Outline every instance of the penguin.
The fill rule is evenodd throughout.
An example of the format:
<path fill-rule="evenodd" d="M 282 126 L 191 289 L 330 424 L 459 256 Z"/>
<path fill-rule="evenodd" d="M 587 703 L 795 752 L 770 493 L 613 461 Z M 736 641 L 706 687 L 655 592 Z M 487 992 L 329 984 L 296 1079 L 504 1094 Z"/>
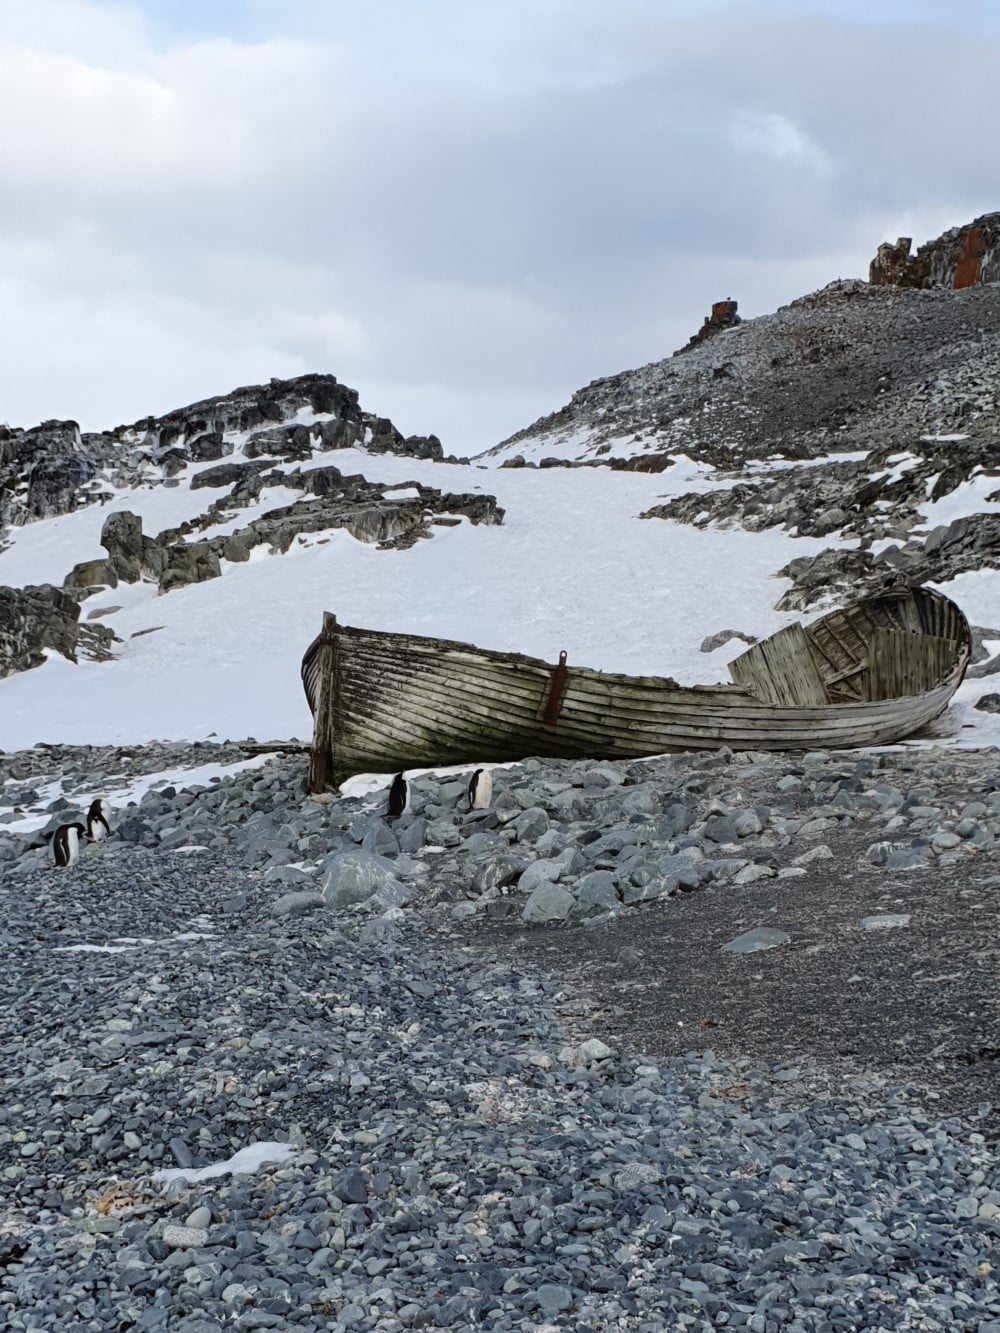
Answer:
<path fill-rule="evenodd" d="M 488 808 L 492 795 L 492 781 L 490 772 L 480 767 L 472 775 L 468 789 L 468 794 L 470 810 Z"/>
<path fill-rule="evenodd" d="M 77 822 L 57 827 L 52 842 L 55 865 L 62 867 L 71 866 L 76 862 L 79 856 L 81 838 L 86 839 L 87 831 L 83 824 Z"/>
<path fill-rule="evenodd" d="M 95 843 L 99 843 L 105 840 L 110 834 L 110 827 L 105 814 L 105 808 L 101 799 L 95 799 L 92 803 L 88 812 L 86 822 L 86 832 L 88 840 Z"/>
<path fill-rule="evenodd" d="M 398 818 L 407 808 L 409 800 L 408 786 L 402 771 L 394 777 L 389 790 L 387 817 L 392 818 Z"/>

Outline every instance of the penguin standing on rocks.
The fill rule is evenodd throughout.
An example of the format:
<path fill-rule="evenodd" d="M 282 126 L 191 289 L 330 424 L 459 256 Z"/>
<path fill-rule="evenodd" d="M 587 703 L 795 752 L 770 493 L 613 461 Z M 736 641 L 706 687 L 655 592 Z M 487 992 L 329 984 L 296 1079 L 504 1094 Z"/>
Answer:
<path fill-rule="evenodd" d="M 492 780 L 489 771 L 479 767 L 472 775 L 469 785 L 468 794 L 470 810 L 484 809 L 489 806 L 492 796 Z"/>
<path fill-rule="evenodd" d="M 86 839 L 87 835 L 87 828 L 78 821 L 70 824 L 62 825 L 55 830 L 52 842 L 55 864 L 60 867 L 67 867 L 73 865 L 79 857 L 81 838 Z"/>
<path fill-rule="evenodd" d="M 103 842 L 110 834 L 110 827 L 106 815 L 104 803 L 99 799 L 95 799 L 89 809 L 86 822 L 86 834 L 89 841 L 96 843 Z"/>
<path fill-rule="evenodd" d="M 402 772 L 399 772 L 394 778 L 389 790 L 387 817 L 392 818 L 398 818 L 407 809 L 409 800 L 408 785 Z"/>

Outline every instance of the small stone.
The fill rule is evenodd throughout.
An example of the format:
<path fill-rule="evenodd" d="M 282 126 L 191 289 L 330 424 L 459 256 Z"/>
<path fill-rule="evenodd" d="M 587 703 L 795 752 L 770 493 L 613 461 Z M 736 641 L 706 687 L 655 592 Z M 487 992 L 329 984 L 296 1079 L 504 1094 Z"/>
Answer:
<path fill-rule="evenodd" d="M 909 926 L 911 918 L 911 914 L 883 914 L 868 916 L 862 919 L 861 925 L 864 930 L 875 930 Z"/>
<path fill-rule="evenodd" d="M 325 899 L 322 893 L 314 890 L 304 890 L 287 893 L 276 899 L 271 908 L 271 915 L 280 918 L 297 915 L 323 907 Z"/>
<path fill-rule="evenodd" d="M 359 1168 L 345 1168 L 334 1180 L 332 1186 L 332 1193 L 343 1202 L 353 1204 L 362 1204 L 367 1202 L 368 1194 L 363 1174 Z"/>
<path fill-rule="evenodd" d="M 165 1244 L 173 1248 L 199 1248 L 205 1246 L 208 1240 L 208 1230 L 202 1227 L 193 1227 L 174 1224 L 168 1224 L 163 1230 L 162 1239 Z"/>
<path fill-rule="evenodd" d="M 937 833 L 931 838 L 931 845 L 933 849 L 939 851 L 952 849 L 960 845 L 961 841 L 961 837 L 956 833 L 944 830 Z"/>
<path fill-rule="evenodd" d="M 631 1163 L 622 1168 L 613 1179 L 615 1188 L 624 1191 L 659 1183 L 662 1179 L 662 1173 L 658 1167 L 650 1163 Z"/>
<path fill-rule="evenodd" d="M 599 1039 L 591 1038 L 577 1045 L 563 1047 L 559 1052 L 559 1058 L 562 1063 L 577 1067 L 586 1067 L 613 1057 L 614 1051 L 605 1043 Z"/>
<path fill-rule="evenodd" d="M 795 866 L 805 866 L 819 860 L 832 859 L 834 854 L 827 844 L 819 844 L 793 858 L 791 864 Z"/>
<path fill-rule="evenodd" d="M 705 822 L 705 837 L 719 844 L 737 843 L 739 837 L 736 820 L 727 815 L 713 815 Z"/>
<path fill-rule="evenodd" d="M 759 816 L 753 807 L 742 811 L 737 815 L 734 822 L 737 834 L 741 838 L 762 833 L 763 825 Z"/>
<path fill-rule="evenodd" d="M 538 1301 L 544 1312 L 549 1315 L 554 1315 L 570 1309 L 573 1303 L 573 1295 L 569 1288 L 561 1284 L 545 1283 L 540 1286 L 536 1293 Z"/>
<path fill-rule="evenodd" d="M 530 895 L 522 910 L 522 919 L 528 924 L 539 924 L 551 921 L 562 921 L 567 919 L 574 907 L 576 901 L 573 895 L 560 885 L 550 882 L 546 882 L 539 885 Z"/>
<path fill-rule="evenodd" d="M 904 870 L 922 868 L 928 864 L 929 851 L 926 847 L 916 846 L 895 849 L 891 852 L 885 864 L 887 869 Z"/>
<path fill-rule="evenodd" d="M 739 885 L 752 883 L 763 878 L 775 878 L 776 872 L 773 867 L 761 864 L 751 863 L 738 872 L 734 878 L 733 883 Z"/>

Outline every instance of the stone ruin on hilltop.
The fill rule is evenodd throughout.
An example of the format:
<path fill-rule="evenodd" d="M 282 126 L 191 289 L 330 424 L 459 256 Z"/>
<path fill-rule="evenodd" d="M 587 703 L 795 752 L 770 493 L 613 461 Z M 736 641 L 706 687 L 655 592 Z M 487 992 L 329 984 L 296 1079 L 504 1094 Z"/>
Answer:
<path fill-rule="evenodd" d="M 981 216 L 967 225 L 950 229 L 938 238 L 920 246 L 915 254 L 911 255 L 912 238 L 900 237 L 894 245 L 888 242 L 881 243 L 869 269 L 869 282 L 873 285 L 925 289 L 929 288 L 962 289 L 986 283 L 1000 282 L 1000 211 Z"/>

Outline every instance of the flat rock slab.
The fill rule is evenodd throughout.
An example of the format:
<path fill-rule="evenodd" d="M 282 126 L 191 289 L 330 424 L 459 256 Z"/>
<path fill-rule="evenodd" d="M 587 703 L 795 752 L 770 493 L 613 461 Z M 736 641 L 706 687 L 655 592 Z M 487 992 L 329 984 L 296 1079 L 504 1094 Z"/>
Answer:
<path fill-rule="evenodd" d="M 791 943 L 791 937 L 786 931 L 764 927 L 746 932 L 722 946 L 723 952 L 738 954 L 749 954 L 771 949 Z"/>

